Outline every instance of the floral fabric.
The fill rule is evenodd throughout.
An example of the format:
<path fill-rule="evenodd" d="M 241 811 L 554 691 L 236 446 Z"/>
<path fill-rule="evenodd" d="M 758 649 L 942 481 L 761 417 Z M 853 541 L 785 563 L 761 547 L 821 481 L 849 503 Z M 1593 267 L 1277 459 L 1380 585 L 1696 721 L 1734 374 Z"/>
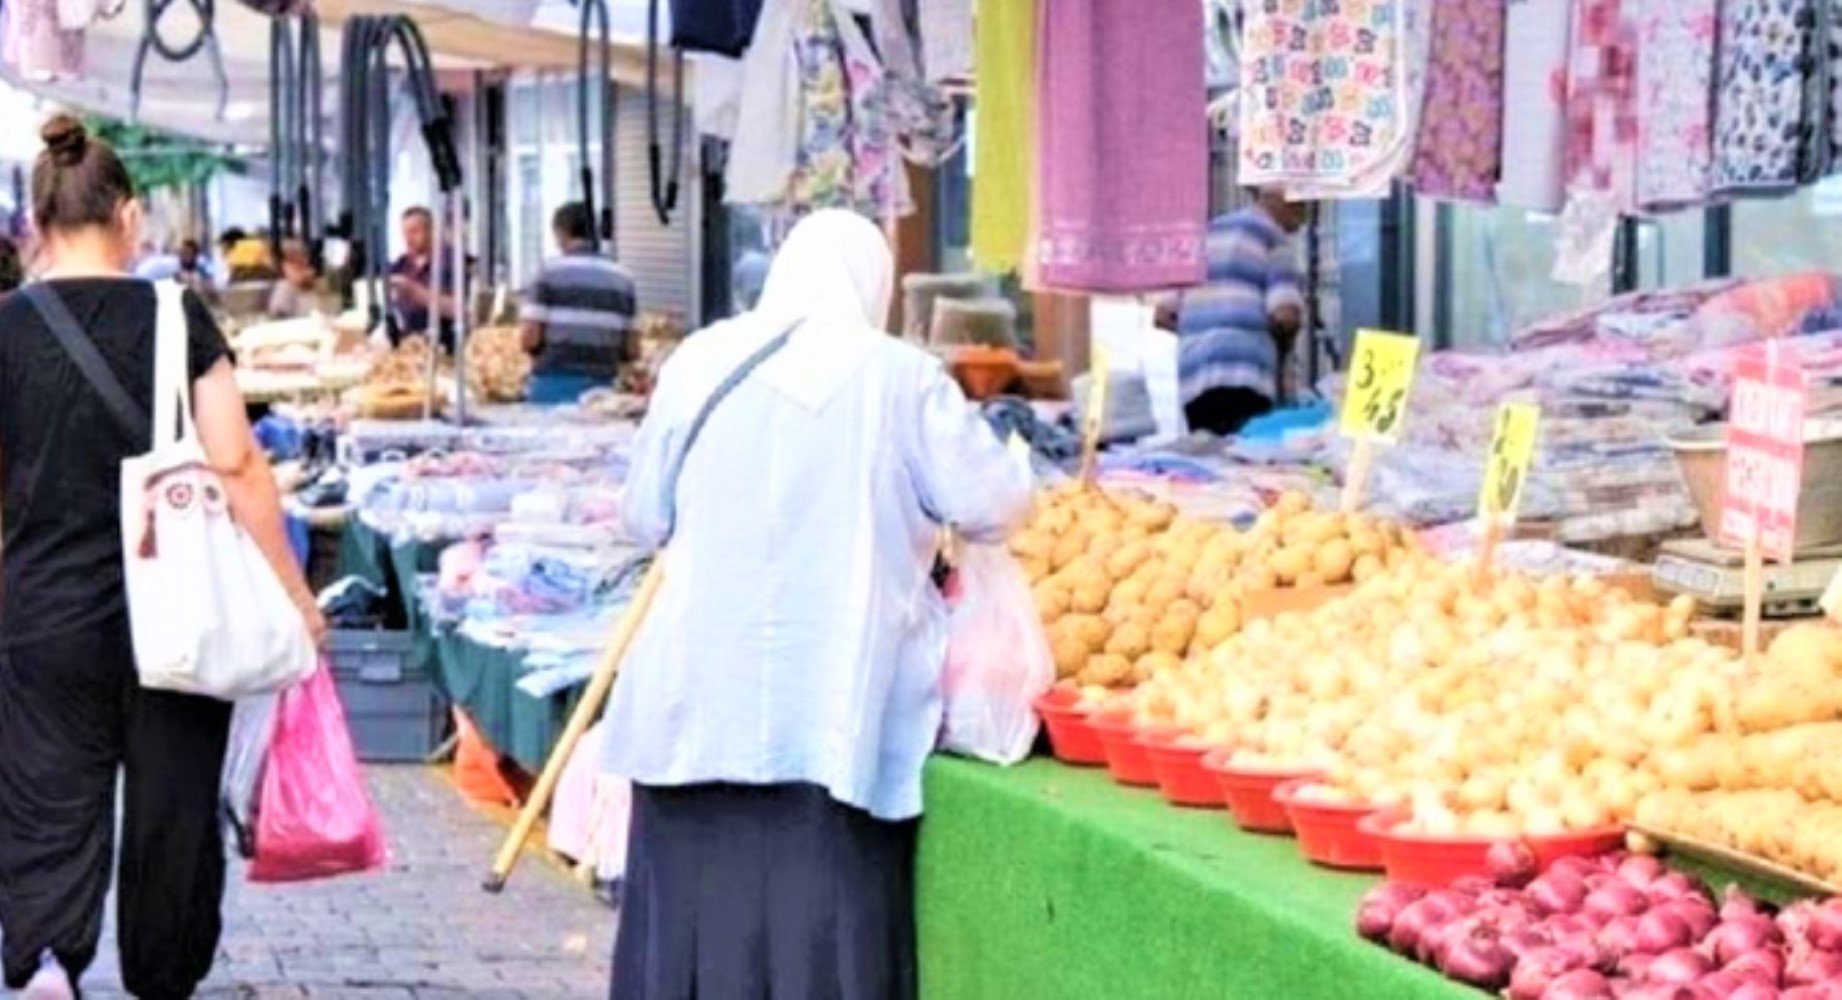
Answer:
<path fill-rule="evenodd" d="M 1801 175 L 1807 90 L 1803 63 L 1813 55 L 1815 28 L 1815 0 L 1726 0 L 1721 11 L 1712 186 L 1715 193 L 1735 195 L 1786 193 L 1795 187 Z"/>
<path fill-rule="evenodd" d="M 800 124 L 796 160 L 780 222 L 786 227 L 810 212 L 824 208 L 845 208 L 880 221 L 912 211 L 889 114 L 887 76 L 855 25 L 845 25 L 834 15 L 833 0 L 806 0 L 805 17 L 794 45 L 799 68 Z"/>
<path fill-rule="evenodd" d="M 1714 109 L 1713 96 L 1719 15 L 1718 0 L 1638 0 L 1639 37 L 1637 79 L 1638 111 L 1636 194 L 1638 208 L 1655 211 L 1701 204 L 1707 197 L 1710 181 Z"/>
<path fill-rule="evenodd" d="M 1411 182 L 1422 195 L 1482 202 L 1493 201 L 1500 166 L 1504 97 L 1503 55 L 1506 11 L 1501 0 L 1435 0 L 1431 10 L 1431 45 L 1424 100 L 1438 112 L 1421 116 Z"/>
<path fill-rule="evenodd" d="M 0 42 L 0 53 L 8 67 L 29 82 L 44 82 L 74 78 L 81 74 L 84 50 L 84 33 L 80 30 L 68 30 L 60 24 L 57 0 L 16 0 L 6 4 L 0 15 L 4 22 Z"/>

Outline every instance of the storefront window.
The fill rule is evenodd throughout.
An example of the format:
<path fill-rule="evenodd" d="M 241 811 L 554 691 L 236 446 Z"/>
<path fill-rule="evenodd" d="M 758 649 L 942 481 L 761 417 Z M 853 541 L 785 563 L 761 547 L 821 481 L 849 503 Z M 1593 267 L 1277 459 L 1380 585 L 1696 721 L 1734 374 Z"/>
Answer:
<path fill-rule="evenodd" d="M 1842 177 L 1832 177 L 1783 199 L 1735 201 L 1732 211 L 1732 250 L 1734 275 L 1741 277 L 1772 277 L 1811 269 L 1842 270 Z"/>

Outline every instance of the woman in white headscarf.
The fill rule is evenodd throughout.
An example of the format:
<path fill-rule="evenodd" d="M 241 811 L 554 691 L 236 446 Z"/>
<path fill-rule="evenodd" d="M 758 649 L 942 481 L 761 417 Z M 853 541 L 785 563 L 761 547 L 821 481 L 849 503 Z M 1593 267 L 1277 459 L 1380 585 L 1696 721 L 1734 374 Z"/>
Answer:
<path fill-rule="evenodd" d="M 615 1000 L 689 1000 L 693 997 L 907 998 L 915 994 L 912 870 L 923 766 L 939 729 L 947 614 L 930 574 L 943 526 L 974 539 L 996 540 L 1028 513 L 1029 471 L 1007 452 L 936 359 L 884 333 L 892 285 L 892 258 L 881 231 L 860 216 L 827 210 L 796 225 L 773 263 L 758 309 L 689 338 L 664 368 L 637 444 L 623 509 L 628 531 L 647 545 L 664 548 L 664 583 L 616 686 L 609 712 L 609 769 L 635 782 L 631 846 L 612 993 Z"/>

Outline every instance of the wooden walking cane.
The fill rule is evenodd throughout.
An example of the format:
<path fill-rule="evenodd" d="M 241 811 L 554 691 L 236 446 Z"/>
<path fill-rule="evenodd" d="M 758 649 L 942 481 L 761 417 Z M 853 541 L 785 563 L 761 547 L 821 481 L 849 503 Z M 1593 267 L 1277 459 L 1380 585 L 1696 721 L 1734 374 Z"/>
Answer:
<path fill-rule="evenodd" d="M 657 555 L 645 574 L 631 603 L 621 617 L 593 675 L 556 746 L 547 760 L 537 783 L 502 845 L 482 886 L 487 892 L 497 893 L 503 890 L 539 817 L 543 814 L 574 749 L 602 707 L 632 641 L 648 612 L 662 581 L 664 552 Z"/>

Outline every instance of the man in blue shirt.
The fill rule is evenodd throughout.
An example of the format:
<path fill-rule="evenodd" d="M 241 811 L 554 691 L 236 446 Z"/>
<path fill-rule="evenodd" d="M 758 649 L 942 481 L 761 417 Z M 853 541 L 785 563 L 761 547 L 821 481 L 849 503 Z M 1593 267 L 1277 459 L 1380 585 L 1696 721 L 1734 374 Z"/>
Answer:
<path fill-rule="evenodd" d="M 1181 392 L 1190 429 L 1224 436 L 1236 433 L 1250 420 L 1270 410 L 1279 393 L 1280 360 L 1288 351 L 1303 322 L 1296 256 L 1289 237 L 1305 224 L 1306 206 L 1288 201 L 1278 190 L 1262 190 L 1249 205 L 1211 221 L 1206 242 L 1207 278 L 1204 284 L 1185 291 L 1179 300 L 1177 322 Z"/>

